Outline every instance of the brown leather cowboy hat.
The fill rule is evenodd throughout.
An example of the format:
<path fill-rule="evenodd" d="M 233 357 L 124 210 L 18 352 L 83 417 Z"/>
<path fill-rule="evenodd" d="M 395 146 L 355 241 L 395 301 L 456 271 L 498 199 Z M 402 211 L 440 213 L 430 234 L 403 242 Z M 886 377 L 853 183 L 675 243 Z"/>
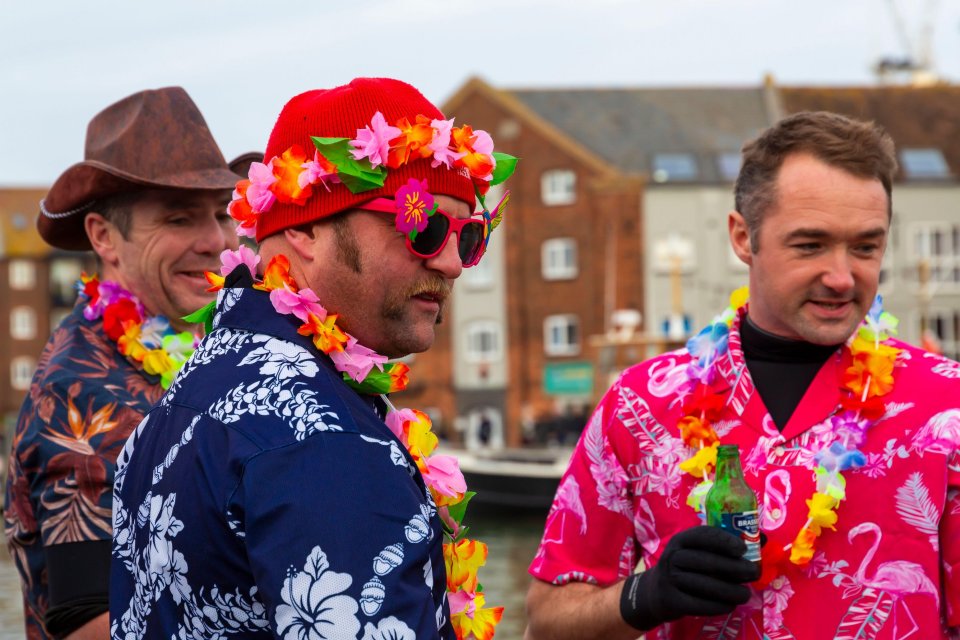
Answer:
<path fill-rule="evenodd" d="M 236 157 L 228 163 L 231 170 L 244 179 L 247 179 L 250 166 L 253 162 L 263 162 L 264 156 L 263 152 L 246 152 Z"/>
<path fill-rule="evenodd" d="M 203 117 L 185 90 L 177 86 L 139 92 L 116 102 L 94 116 L 88 126 L 83 160 L 67 169 L 56 181 L 40 205 L 38 232 L 52 246 L 70 250 L 91 249 L 83 224 L 84 216 L 101 198 L 146 188 L 157 189 L 225 190 L 234 188 L 238 176 L 230 170 Z"/>

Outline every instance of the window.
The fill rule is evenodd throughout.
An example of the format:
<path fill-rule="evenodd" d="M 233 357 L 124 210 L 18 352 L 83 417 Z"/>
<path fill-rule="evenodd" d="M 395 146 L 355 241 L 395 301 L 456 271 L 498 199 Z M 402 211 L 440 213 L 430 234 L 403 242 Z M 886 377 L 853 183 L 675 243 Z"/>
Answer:
<path fill-rule="evenodd" d="M 29 290 L 34 288 L 36 283 L 36 269 L 34 263 L 28 260 L 16 259 L 9 262 L 9 285 L 11 289 L 20 290 Z"/>
<path fill-rule="evenodd" d="M 935 335 L 939 342 L 939 346 L 944 356 L 956 360 L 960 354 L 960 312 L 932 312 L 927 319 L 927 328 Z M 918 322 L 918 336 L 920 332 L 920 322 Z"/>
<path fill-rule="evenodd" d="M 919 223 L 912 226 L 912 258 L 916 267 L 917 281 L 921 282 L 925 279 L 931 283 L 948 286 L 954 288 L 960 286 L 960 225 L 947 223 Z"/>
<path fill-rule="evenodd" d="M 33 308 L 22 306 L 18 306 L 11 309 L 10 322 L 11 327 L 10 330 L 11 337 L 18 340 L 30 340 L 36 337 L 37 333 L 36 320 L 36 316 Z"/>
<path fill-rule="evenodd" d="M 36 364 L 35 360 L 31 357 L 27 356 L 20 356 L 12 359 L 10 364 L 11 384 L 12 389 L 23 391 L 28 389 L 33 375 Z"/>
<path fill-rule="evenodd" d="M 722 152 L 716 156 L 718 171 L 722 180 L 730 182 L 734 182 L 738 176 L 741 164 L 741 156 L 740 152 Z"/>
<path fill-rule="evenodd" d="M 657 182 L 680 181 L 691 181 L 697 179 L 699 175 L 696 160 L 692 154 L 686 153 L 663 153 L 653 155 L 653 180 Z"/>
<path fill-rule="evenodd" d="M 544 173 L 541 180 L 542 193 L 541 197 L 544 204 L 551 206 L 572 204 L 575 200 L 576 173 L 571 170 L 552 170 Z"/>
<path fill-rule="evenodd" d="M 904 174 L 907 179 L 941 179 L 950 177 L 950 171 L 940 150 L 933 148 L 923 148 L 919 149 L 903 149 L 900 153 Z"/>
<path fill-rule="evenodd" d="M 50 287 L 52 300 L 55 306 L 72 306 L 77 296 L 75 285 L 80 278 L 82 271 L 81 262 L 75 259 L 57 259 L 51 263 L 50 272 Z"/>
<path fill-rule="evenodd" d="M 466 361 L 473 363 L 499 361 L 502 357 L 502 346 L 500 326 L 496 321 L 478 320 L 470 323 L 466 330 Z"/>
<path fill-rule="evenodd" d="M 459 279 L 470 289 L 486 289 L 492 287 L 494 280 L 494 262 L 491 256 L 485 254 L 477 264 L 472 267 L 464 269 Z M 497 239 L 502 240 L 502 237 Z"/>
<path fill-rule="evenodd" d="M 544 348 L 547 355 L 556 356 L 577 355 L 580 350 L 579 321 L 577 316 L 569 314 L 552 315 L 545 318 L 544 325 Z"/>
<path fill-rule="evenodd" d="M 542 246 L 542 277 L 547 280 L 562 280 L 575 278 L 578 274 L 576 243 L 573 238 L 556 238 L 544 242 Z"/>

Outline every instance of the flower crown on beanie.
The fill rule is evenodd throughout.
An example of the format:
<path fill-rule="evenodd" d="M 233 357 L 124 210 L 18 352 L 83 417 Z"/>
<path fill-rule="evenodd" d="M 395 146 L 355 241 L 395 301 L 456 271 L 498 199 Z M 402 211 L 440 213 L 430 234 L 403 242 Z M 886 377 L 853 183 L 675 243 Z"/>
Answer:
<path fill-rule="evenodd" d="M 308 91 L 293 98 L 285 105 L 273 129 L 262 163 L 251 164 L 247 180 L 238 182 L 228 212 L 239 222 L 238 233 L 259 241 L 286 228 L 302 225 L 385 197 L 396 202 L 397 229 L 413 240 L 437 209 L 432 195 L 443 194 L 471 204 L 476 198 L 484 209 L 485 239 L 500 220 L 506 197 L 490 212 L 484 200 L 490 186 L 501 183 L 513 173 L 518 159 L 495 151 L 489 133 L 466 125 L 457 127 L 411 85 L 390 78 L 357 78 L 348 84 L 331 89 Z"/>

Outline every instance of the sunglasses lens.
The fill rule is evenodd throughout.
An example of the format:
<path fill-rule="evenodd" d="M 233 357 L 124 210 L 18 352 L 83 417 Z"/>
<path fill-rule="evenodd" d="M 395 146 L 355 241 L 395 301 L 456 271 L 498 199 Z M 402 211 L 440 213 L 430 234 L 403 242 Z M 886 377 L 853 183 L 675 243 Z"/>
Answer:
<path fill-rule="evenodd" d="M 429 218 L 427 226 L 422 231 L 417 234 L 416 238 L 411 245 L 414 251 L 423 256 L 429 256 L 437 252 L 445 240 L 450 226 L 449 219 L 444 215 L 438 213 Z"/>
<path fill-rule="evenodd" d="M 469 222 L 462 227 L 458 237 L 458 250 L 462 263 L 466 266 L 471 266 L 477 263 L 481 257 L 483 246 L 483 231 L 484 227 L 483 223 L 477 222 Z"/>

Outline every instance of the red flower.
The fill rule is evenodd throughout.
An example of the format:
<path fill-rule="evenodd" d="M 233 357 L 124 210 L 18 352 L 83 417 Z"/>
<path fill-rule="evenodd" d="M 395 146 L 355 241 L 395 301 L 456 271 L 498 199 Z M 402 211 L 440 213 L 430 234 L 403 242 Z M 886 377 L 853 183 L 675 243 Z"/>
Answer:
<path fill-rule="evenodd" d="M 104 311 L 103 316 L 103 324 L 104 330 L 110 339 L 116 342 L 124 334 L 127 324 L 132 323 L 138 324 L 142 322 L 142 318 L 135 303 L 130 298 L 125 298 L 107 306 Z"/>
<path fill-rule="evenodd" d="M 787 565 L 788 555 L 780 544 L 770 541 L 761 549 L 761 576 L 751 584 L 755 589 L 760 590 L 765 588 L 779 575 L 783 574 Z"/>
<path fill-rule="evenodd" d="M 863 418 L 872 422 L 877 420 L 883 416 L 886 411 L 885 403 L 878 396 L 873 396 L 862 402 L 860 396 L 846 396 L 841 399 L 840 403 L 843 408 L 852 412 L 857 413 Z"/>
<path fill-rule="evenodd" d="M 725 399 L 724 395 L 716 392 L 707 385 L 697 385 L 694 392 L 688 400 L 683 406 L 683 412 L 688 415 L 700 417 L 707 423 L 711 423 L 718 420 L 725 404 Z"/>

